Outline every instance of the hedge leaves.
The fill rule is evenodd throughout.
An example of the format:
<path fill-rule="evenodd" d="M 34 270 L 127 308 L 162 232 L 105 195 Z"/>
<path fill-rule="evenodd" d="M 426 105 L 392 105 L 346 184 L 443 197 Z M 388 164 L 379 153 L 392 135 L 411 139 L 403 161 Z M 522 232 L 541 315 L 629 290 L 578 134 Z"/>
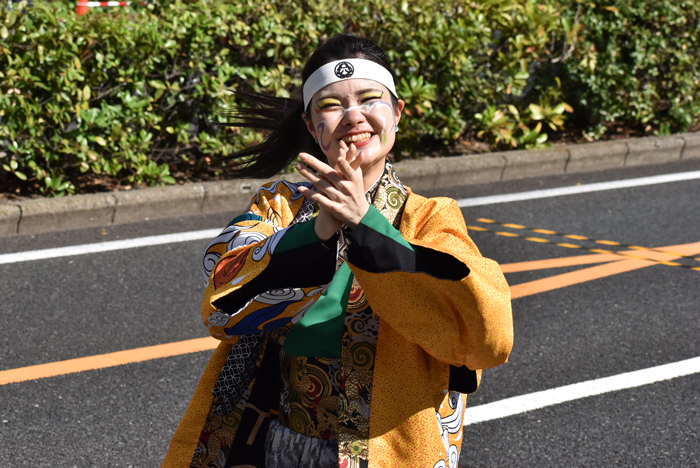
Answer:
<path fill-rule="evenodd" d="M 0 184 L 14 180 L 52 196 L 72 193 L 81 176 L 104 177 L 125 184 L 174 184 L 173 174 L 191 174 L 217 164 L 216 160 L 263 138 L 260 133 L 217 126 L 219 108 L 233 103 L 231 91 L 241 87 L 286 96 L 296 94 L 304 61 L 326 36 L 346 31 L 368 35 L 384 47 L 399 76 L 398 92 L 407 103 L 399 137 L 401 148 L 414 152 L 453 142 L 466 134 L 478 135 L 496 148 L 545 146 L 551 134 L 576 127 L 598 139 L 615 126 L 630 126 L 648 133 L 664 134 L 696 128 L 700 122 L 698 54 L 700 5 L 689 1 L 610 1 L 602 5 L 574 0 L 501 0 L 416 2 L 385 0 L 252 1 L 177 0 L 122 8 L 91 9 L 86 16 L 76 17 L 73 2 L 0 5 Z"/>

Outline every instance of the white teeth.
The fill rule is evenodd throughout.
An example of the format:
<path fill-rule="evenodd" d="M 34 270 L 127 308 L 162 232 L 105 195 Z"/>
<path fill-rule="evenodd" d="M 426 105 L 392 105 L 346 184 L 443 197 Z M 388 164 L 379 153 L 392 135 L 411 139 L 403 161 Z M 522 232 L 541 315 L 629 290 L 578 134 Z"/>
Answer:
<path fill-rule="evenodd" d="M 357 134 L 341 138 L 348 144 L 353 143 L 358 143 L 363 142 L 371 138 L 372 134 L 369 132 L 364 132 L 366 133 Z"/>

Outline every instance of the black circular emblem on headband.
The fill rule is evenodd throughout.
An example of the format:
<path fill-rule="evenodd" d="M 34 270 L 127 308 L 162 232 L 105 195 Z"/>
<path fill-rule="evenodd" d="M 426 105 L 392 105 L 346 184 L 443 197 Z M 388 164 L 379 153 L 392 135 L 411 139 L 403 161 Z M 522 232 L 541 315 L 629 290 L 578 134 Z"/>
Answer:
<path fill-rule="evenodd" d="M 348 62 L 340 62 L 335 66 L 334 72 L 337 77 L 341 79 L 346 79 L 351 77 L 354 73 L 354 67 Z"/>

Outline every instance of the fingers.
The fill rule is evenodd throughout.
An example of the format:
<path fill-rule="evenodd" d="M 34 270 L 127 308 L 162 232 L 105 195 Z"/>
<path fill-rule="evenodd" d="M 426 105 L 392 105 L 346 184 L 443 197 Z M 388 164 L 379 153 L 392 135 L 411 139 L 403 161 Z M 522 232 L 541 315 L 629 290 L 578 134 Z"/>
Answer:
<path fill-rule="evenodd" d="M 337 161 L 337 166 L 341 173 L 345 179 L 357 182 L 362 180 L 362 172 L 360 168 L 363 158 L 363 153 L 357 151 L 356 145 L 351 144 L 346 153 L 345 157 L 339 157 Z M 341 141 L 342 146 L 346 144 Z"/>
<path fill-rule="evenodd" d="M 339 157 L 337 165 L 342 174 L 346 174 L 347 178 L 341 174 L 342 180 L 337 188 L 321 176 L 313 173 L 307 168 L 298 166 L 299 172 L 316 185 L 318 191 L 302 186 L 297 187 L 301 194 L 318 204 L 322 211 L 328 211 L 331 216 L 354 228 L 366 213 L 368 205 L 365 195 L 361 170 L 354 170 L 348 161 L 343 157 Z"/>
<path fill-rule="evenodd" d="M 346 141 L 340 140 L 340 150 L 341 148 L 340 156 L 345 158 L 349 162 L 353 162 L 356 158 L 358 154 L 359 154 L 355 145 L 351 143 L 349 147 L 345 142 Z"/>
<path fill-rule="evenodd" d="M 349 148 L 347 144 L 342 140 L 341 140 L 339 144 L 339 149 L 340 147 L 339 154 L 339 158 L 347 158 L 349 150 Z"/>
<path fill-rule="evenodd" d="M 353 170 L 357 170 L 361 166 L 363 159 L 363 151 L 358 151 L 356 145 L 352 144 L 348 147 L 346 143 L 341 140 L 340 145 L 341 149 L 345 152 L 345 158 L 350 164 Z"/>
<path fill-rule="evenodd" d="M 322 179 L 322 177 L 309 169 L 309 167 L 299 163 L 295 163 L 295 167 L 299 173 L 315 185 Z"/>
<path fill-rule="evenodd" d="M 300 160 L 307 166 L 322 175 L 324 175 L 333 171 L 333 169 L 327 164 L 313 156 L 307 153 L 299 153 Z"/>
<path fill-rule="evenodd" d="M 308 154 L 301 153 L 300 158 L 303 164 L 297 164 L 296 167 L 300 174 L 316 186 L 316 191 L 303 187 L 299 187 L 300 192 L 305 196 L 316 202 L 321 209 L 326 210 L 335 218 L 350 226 L 363 216 L 366 212 L 367 207 L 361 165 L 363 159 L 362 152 L 358 151 L 354 144 L 347 145 L 342 141 L 335 166 L 332 168 Z"/>
<path fill-rule="evenodd" d="M 299 186 L 298 189 L 301 194 L 317 203 L 323 209 L 327 210 L 332 213 L 337 212 L 337 210 L 334 202 L 326 195 L 313 190 L 307 187 Z"/>
<path fill-rule="evenodd" d="M 333 184 L 325 178 L 315 173 L 305 166 L 297 163 L 295 166 L 299 173 L 309 181 L 315 185 L 319 190 L 328 196 L 333 189 L 335 189 L 335 185 Z"/>
<path fill-rule="evenodd" d="M 357 171 L 359 170 L 364 159 L 364 152 L 359 152 L 355 158 L 351 161 L 350 160 L 350 164 L 353 170 Z"/>
<path fill-rule="evenodd" d="M 310 167 L 314 170 L 320 173 L 326 173 L 333 170 L 332 168 L 325 163 L 321 161 L 315 157 L 307 153 L 301 152 L 299 155 L 300 160 L 305 164 Z"/>
<path fill-rule="evenodd" d="M 362 186 L 362 171 L 358 168 L 354 168 L 352 164 L 348 160 L 344 158 L 338 158 L 337 165 L 340 172 L 345 179 L 355 184 Z"/>
<path fill-rule="evenodd" d="M 305 153 L 300 153 L 300 159 L 305 165 L 297 163 L 295 166 L 298 171 L 306 178 L 320 188 L 323 186 L 336 187 L 342 182 L 343 176 L 326 164 L 312 156 Z"/>
<path fill-rule="evenodd" d="M 336 175 L 337 177 L 336 171 L 327 164 L 323 162 L 311 155 L 306 153 L 300 153 L 299 156 L 302 162 L 307 166 L 318 173 L 322 177 L 326 178 L 332 181 L 333 176 Z"/>
<path fill-rule="evenodd" d="M 346 143 L 341 140 L 339 155 L 337 159 L 335 168 L 331 168 L 328 164 L 324 163 L 308 153 L 299 153 L 300 160 L 309 168 L 298 164 L 294 167 L 314 184 L 321 179 L 327 179 L 334 187 L 339 187 L 344 179 L 350 180 L 356 178 L 350 176 L 350 173 L 346 167 L 345 174 L 340 169 L 339 163 L 344 160 L 348 162 L 352 171 L 357 172 L 363 161 L 363 153 L 357 150 L 356 146 L 352 144 L 348 147 Z M 318 174 L 312 174 L 314 170 Z M 358 175 L 361 175 L 361 171 Z"/>

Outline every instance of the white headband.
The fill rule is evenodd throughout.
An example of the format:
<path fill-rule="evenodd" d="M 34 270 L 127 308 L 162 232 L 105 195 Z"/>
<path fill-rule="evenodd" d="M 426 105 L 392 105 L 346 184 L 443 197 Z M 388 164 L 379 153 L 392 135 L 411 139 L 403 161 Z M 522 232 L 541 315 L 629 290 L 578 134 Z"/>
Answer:
<path fill-rule="evenodd" d="M 344 59 L 325 64 L 321 67 L 312 73 L 303 86 L 303 93 L 304 109 L 306 109 L 312 97 L 321 89 L 330 84 L 347 79 L 366 79 L 375 81 L 383 85 L 398 99 L 392 75 L 385 67 L 373 61 L 365 59 Z"/>

